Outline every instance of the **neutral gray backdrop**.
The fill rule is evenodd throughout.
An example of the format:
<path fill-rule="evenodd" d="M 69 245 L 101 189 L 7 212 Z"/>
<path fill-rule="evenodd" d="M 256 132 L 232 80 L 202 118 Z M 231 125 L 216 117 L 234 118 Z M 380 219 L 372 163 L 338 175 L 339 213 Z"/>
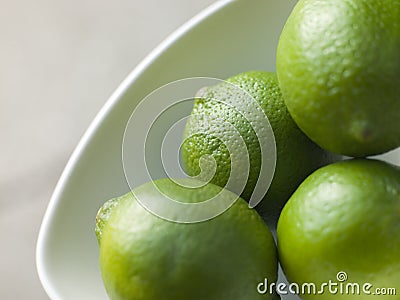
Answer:
<path fill-rule="evenodd" d="M 35 260 L 35 248 L 39 227 L 47 205 L 57 181 L 71 153 L 91 121 L 112 92 L 130 71 L 158 44 L 175 29 L 215 0 L 116 0 L 112 1 L 96 0 L 16 0 L 0 2 L 0 142 L 0 226 L 1 230 L 0 245 L 0 299 L 11 300 L 18 299 L 48 299 L 40 284 L 36 271 Z"/>

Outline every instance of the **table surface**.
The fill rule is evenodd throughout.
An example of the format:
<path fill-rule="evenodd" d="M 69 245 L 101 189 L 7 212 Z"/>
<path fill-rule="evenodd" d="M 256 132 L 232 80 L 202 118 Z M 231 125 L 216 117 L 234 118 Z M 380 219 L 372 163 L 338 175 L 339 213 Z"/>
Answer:
<path fill-rule="evenodd" d="M 71 153 L 91 121 L 113 91 L 129 72 L 156 46 L 175 29 L 216 0 L 153 0 L 139 1 L 135 0 L 97 1 L 92 0 L 28 1 L 3 1 L 3 7 L 0 11 L 0 38 L 1 42 L 0 69 L 0 136 L 2 140 L 0 151 L 0 227 L 2 231 L 0 251 L 0 299 L 48 299 L 38 279 L 35 263 L 35 247 L 41 221 L 55 185 Z"/>

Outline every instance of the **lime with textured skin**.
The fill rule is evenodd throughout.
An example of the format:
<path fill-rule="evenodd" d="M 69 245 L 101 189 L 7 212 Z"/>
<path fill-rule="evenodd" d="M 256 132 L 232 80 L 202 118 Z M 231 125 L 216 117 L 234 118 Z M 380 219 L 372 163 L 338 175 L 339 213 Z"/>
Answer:
<path fill-rule="evenodd" d="M 134 195 L 145 197 L 147 192 L 153 191 L 153 182 L 161 192 L 175 201 L 190 203 L 199 203 L 221 192 L 221 188 L 211 183 L 196 189 L 179 186 L 169 179 L 162 179 L 142 185 L 122 197 L 113 208 L 102 229 L 100 248 L 100 266 L 104 284 L 110 299 L 162 300 L 212 300 L 229 299 L 233 300 L 264 299 L 279 299 L 275 293 L 262 295 L 257 292 L 257 284 L 267 277 L 270 283 L 277 280 L 277 258 L 274 240 L 270 231 L 256 211 L 249 208 L 246 202 L 240 198 L 224 213 L 210 220 L 198 223 L 186 224 L 168 221 L 154 215 L 142 207 Z M 177 181 L 186 186 L 194 180 L 182 179 Z M 226 193 L 233 194 L 226 189 Z"/>
<path fill-rule="evenodd" d="M 274 177 L 265 198 L 256 208 L 265 219 L 276 220 L 278 213 L 287 200 L 304 178 L 317 168 L 338 159 L 339 158 L 322 149 L 310 140 L 297 126 L 291 117 L 285 106 L 275 73 L 259 71 L 251 71 L 229 78 L 227 82 L 238 87 L 251 95 L 259 104 L 268 118 L 275 136 L 277 155 L 277 162 Z M 222 119 L 234 125 L 244 140 L 249 154 L 250 166 L 250 171 L 246 187 L 241 195 L 245 200 L 249 200 L 258 179 L 261 164 L 260 145 L 256 134 L 249 121 L 239 112 L 224 104 L 224 99 L 236 96 L 231 95 L 224 84 L 203 88 L 195 101 L 192 115 L 206 115 Z M 200 173 L 199 159 L 205 155 L 212 155 L 217 165 L 215 174 L 211 182 L 224 187 L 230 175 L 231 163 L 229 152 L 221 140 L 211 134 L 208 122 L 197 119 L 194 123 L 189 119 L 185 130 L 182 148 L 182 159 L 187 173 L 193 177 Z M 203 163 L 203 168 L 207 168 L 207 163 Z"/>
<path fill-rule="evenodd" d="M 363 157 L 383 153 L 400 146 L 400 0 L 337 0 L 333 1 L 323 0 L 300 0 L 289 17 L 280 36 L 277 52 L 277 74 L 288 109 L 298 126 L 314 141 L 322 147 L 336 153 L 356 157 Z"/>
<path fill-rule="evenodd" d="M 278 222 L 277 233 L 279 257 L 282 268 L 289 280 L 298 283 L 315 283 L 318 289 L 322 284 L 331 281 L 338 283 L 337 274 L 344 271 L 347 275 L 347 280 L 342 283 L 357 283 L 362 289 L 364 283 L 372 283 L 371 294 L 377 288 L 395 288 L 400 291 L 400 168 L 381 161 L 362 159 L 355 159 L 329 165 L 316 171 L 303 182 L 285 205 Z M 355 295 L 331 294 L 325 288 L 325 293 L 320 295 L 301 295 L 305 299 L 354 299 Z M 357 299 L 397 299 L 393 296 L 375 295 L 367 295 L 361 290 Z"/>

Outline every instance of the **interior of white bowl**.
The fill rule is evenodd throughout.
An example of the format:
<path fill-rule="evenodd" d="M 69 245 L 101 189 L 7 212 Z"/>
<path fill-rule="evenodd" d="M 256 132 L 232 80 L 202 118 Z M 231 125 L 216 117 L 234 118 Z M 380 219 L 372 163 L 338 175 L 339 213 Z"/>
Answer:
<path fill-rule="evenodd" d="M 223 79 L 240 72 L 251 70 L 275 70 L 275 52 L 279 35 L 287 17 L 296 1 L 292 0 L 268 1 L 264 0 L 219 1 L 187 23 L 173 34 L 148 56 L 126 79 L 109 100 L 91 125 L 72 156 L 56 188 L 45 215 L 38 240 L 37 253 L 37 265 L 40 278 L 49 296 L 53 299 L 107 299 L 102 283 L 98 263 L 98 248 L 94 230 L 94 221 L 98 209 L 107 199 L 126 193 L 129 189 L 123 170 L 121 153 L 124 130 L 132 111 L 143 98 L 158 87 L 178 79 L 200 76 L 213 77 Z M 388 154 L 392 161 L 399 162 L 399 154 Z"/>

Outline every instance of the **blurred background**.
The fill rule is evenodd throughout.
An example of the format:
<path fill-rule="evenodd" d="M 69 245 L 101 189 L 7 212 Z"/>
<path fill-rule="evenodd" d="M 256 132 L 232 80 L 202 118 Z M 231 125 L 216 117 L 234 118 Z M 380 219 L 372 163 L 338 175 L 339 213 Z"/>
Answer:
<path fill-rule="evenodd" d="M 29 1 L 28 0 L 2 1 L 0 12 L 0 38 L 1 42 L 0 69 L 0 226 L 2 233 L 0 240 L 0 299 L 10 300 L 19 299 L 48 299 L 38 279 L 35 263 L 35 246 L 40 224 L 53 190 L 73 150 L 92 120 L 114 90 L 132 69 L 157 45 L 174 30 L 216 0 L 148 0 L 144 1 L 130 0 L 101 1 L 87 0 L 45 0 Z"/>

